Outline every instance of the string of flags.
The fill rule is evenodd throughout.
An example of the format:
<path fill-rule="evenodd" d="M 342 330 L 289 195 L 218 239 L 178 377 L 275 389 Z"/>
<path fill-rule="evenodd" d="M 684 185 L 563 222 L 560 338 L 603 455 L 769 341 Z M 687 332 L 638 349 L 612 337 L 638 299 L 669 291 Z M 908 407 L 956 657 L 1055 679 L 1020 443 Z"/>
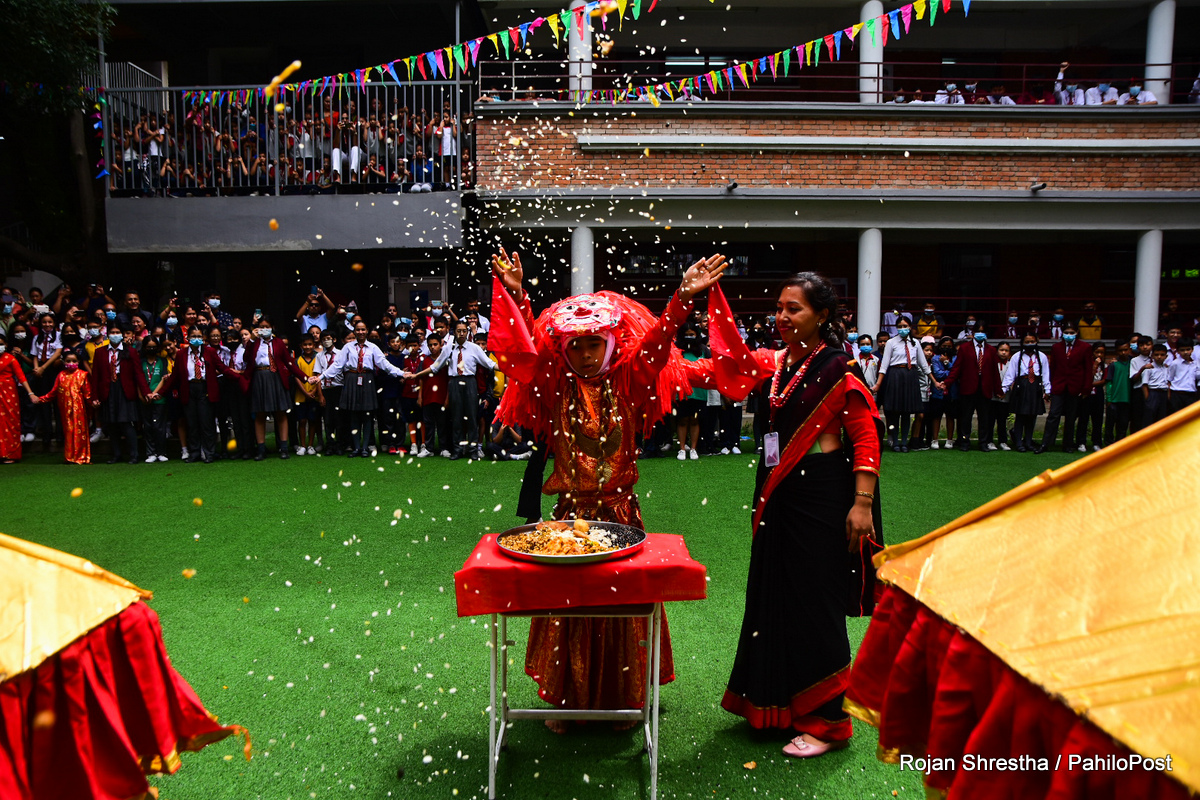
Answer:
<path fill-rule="evenodd" d="M 278 84 L 274 94 L 282 98 L 288 95 L 317 95 L 344 87 L 364 89 L 369 80 L 391 78 L 398 86 L 418 80 L 427 81 L 465 76 L 477 66 L 481 56 L 491 55 L 511 59 L 522 53 L 532 35 L 548 29 L 553 35 L 556 48 L 573 36 L 584 39 L 591 18 L 598 18 L 603 31 L 608 29 L 608 14 L 616 12 L 618 29 L 622 27 L 627 12 L 636 20 L 644 13 L 652 13 L 659 0 L 649 0 L 648 7 L 643 9 L 644 0 L 593 0 L 577 8 L 534 19 L 490 34 L 422 53 L 351 71 L 298 82 Z M 266 86 L 257 89 L 188 91 L 184 93 L 185 100 L 195 99 L 220 106 L 229 103 L 248 105 L 256 100 L 264 102 L 269 95 Z"/>
<path fill-rule="evenodd" d="M 781 72 L 786 79 L 794 65 L 798 73 L 805 67 L 819 67 L 824 48 L 826 60 L 841 60 L 843 45 L 853 48 L 861 35 L 869 36 L 872 44 L 886 46 L 889 42 L 910 34 L 912 22 L 928 18 L 931 27 L 935 24 L 939 6 L 944 14 L 951 11 L 953 0 L 915 0 L 897 9 L 812 40 L 766 56 L 686 78 L 669 80 L 656 84 L 619 90 L 574 90 L 571 100 L 580 104 L 594 102 L 618 103 L 648 101 L 657 107 L 664 100 L 674 100 L 680 97 L 697 96 L 746 87 L 768 74 L 776 80 Z M 965 16 L 969 14 L 970 0 L 960 0 Z"/>

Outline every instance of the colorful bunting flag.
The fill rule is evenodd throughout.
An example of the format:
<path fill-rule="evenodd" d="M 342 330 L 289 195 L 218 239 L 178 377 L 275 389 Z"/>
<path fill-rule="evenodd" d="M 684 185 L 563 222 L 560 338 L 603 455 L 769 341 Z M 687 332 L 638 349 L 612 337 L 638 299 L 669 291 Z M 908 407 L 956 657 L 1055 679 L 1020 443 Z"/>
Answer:
<path fill-rule="evenodd" d="M 892 35 L 895 39 L 899 40 L 900 36 L 900 32 L 899 9 L 891 11 L 888 15 L 890 31 Z"/>
<path fill-rule="evenodd" d="M 915 0 L 912 6 L 916 13 L 916 20 L 923 20 L 926 10 L 927 4 L 926 0 Z"/>
<path fill-rule="evenodd" d="M 835 45 L 836 59 L 840 60 L 841 56 L 840 52 L 843 35 L 843 31 L 839 30 L 833 34 Z"/>
<path fill-rule="evenodd" d="M 913 4 L 908 4 L 901 8 L 901 14 L 903 22 L 904 31 L 906 35 L 909 33 L 913 9 Z"/>

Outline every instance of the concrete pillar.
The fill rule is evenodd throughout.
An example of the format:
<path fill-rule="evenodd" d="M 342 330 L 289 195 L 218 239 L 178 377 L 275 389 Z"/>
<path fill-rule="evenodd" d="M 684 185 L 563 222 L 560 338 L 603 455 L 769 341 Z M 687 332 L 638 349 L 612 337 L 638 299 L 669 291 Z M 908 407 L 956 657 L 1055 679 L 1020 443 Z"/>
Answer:
<path fill-rule="evenodd" d="M 860 231 L 858 246 L 857 303 L 856 321 L 859 333 L 869 333 L 873 338 L 880 329 L 881 319 L 881 300 L 882 278 L 881 272 L 882 256 L 882 234 L 878 228 L 870 228 Z"/>
<path fill-rule="evenodd" d="M 1145 57 L 1146 65 L 1144 80 L 1144 88 L 1153 92 L 1161 105 L 1171 103 L 1169 81 L 1171 73 L 1176 7 L 1176 0 L 1160 0 L 1152 6 L 1149 14 Z"/>
<path fill-rule="evenodd" d="M 879 103 L 883 101 L 882 94 L 881 66 L 883 58 L 883 50 L 882 41 L 877 37 L 876 43 L 872 44 L 869 34 L 863 29 L 855 40 L 859 51 L 859 81 L 860 103 Z M 860 22 L 880 16 L 885 12 L 881 0 L 868 0 L 861 7 Z M 1175 0 L 1163 0 L 1171 2 Z"/>
<path fill-rule="evenodd" d="M 569 31 L 568 40 L 569 74 L 569 89 L 573 92 L 579 91 L 590 92 L 592 88 L 592 70 L 593 36 L 590 15 L 585 13 L 583 17 L 585 28 L 585 32 L 582 38 L 573 30 Z M 586 0 L 572 0 L 569 9 L 572 15 L 577 8 L 586 7 Z"/>
<path fill-rule="evenodd" d="M 592 229 L 586 226 L 579 226 L 572 231 L 571 240 L 571 296 L 594 292 L 594 239 Z"/>
<path fill-rule="evenodd" d="M 1160 282 L 1162 270 L 1162 254 L 1163 234 L 1161 230 L 1150 230 L 1142 233 L 1137 242 L 1133 326 L 1137 333 L 1153 337 L 1157 335 L 1160 295 Z"/>

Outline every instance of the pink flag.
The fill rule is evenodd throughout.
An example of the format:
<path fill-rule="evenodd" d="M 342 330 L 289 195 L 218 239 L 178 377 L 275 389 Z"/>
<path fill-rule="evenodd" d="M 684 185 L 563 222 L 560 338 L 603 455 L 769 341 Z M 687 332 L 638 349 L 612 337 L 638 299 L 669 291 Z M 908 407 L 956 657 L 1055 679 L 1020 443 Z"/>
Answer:
<path fill-rule="evenodd" d="M 908 35 L 913 12 L 913 4 L 909 3 L 901 8 L 901 17 L 902 17 L 905 34 Z"/>

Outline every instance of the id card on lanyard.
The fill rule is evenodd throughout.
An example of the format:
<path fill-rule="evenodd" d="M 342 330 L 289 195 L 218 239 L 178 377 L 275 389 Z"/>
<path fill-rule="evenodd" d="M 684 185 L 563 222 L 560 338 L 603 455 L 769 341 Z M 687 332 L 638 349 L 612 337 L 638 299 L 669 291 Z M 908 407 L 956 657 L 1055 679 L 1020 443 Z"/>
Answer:
<path fill-rule="evenodd" d="M 780 461 L 779 436 L 779 432 L 769 432 L 764 435 L 763 443 L 764 449 L 764 465 L 769 468 L 777 466 Z"/>

